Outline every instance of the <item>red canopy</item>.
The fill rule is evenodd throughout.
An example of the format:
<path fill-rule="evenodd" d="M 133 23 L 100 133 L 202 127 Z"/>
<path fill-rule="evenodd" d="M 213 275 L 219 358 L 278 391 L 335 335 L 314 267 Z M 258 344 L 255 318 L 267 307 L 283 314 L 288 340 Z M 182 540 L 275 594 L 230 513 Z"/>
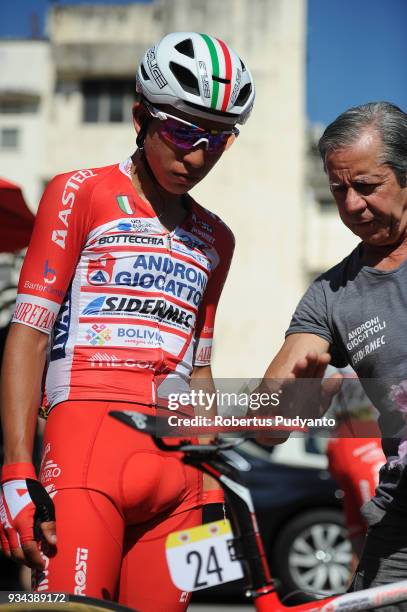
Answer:
<path fill-rule="evenodd" d="M 6 252 L 11 253 L 19 250 L 27 246 L 29 242 L 35 218 L 33 214 L 28 208 L 24 200 L 20 187 L 10 182 L 0 178 L 0 252 Z"/>

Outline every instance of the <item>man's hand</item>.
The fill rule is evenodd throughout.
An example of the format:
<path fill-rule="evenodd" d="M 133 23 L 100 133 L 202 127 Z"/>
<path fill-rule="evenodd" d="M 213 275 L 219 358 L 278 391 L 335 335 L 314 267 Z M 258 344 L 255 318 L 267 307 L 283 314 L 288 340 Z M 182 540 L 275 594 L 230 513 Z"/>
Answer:
<path fill-rule="evenodd" d="M 46 563 L 41 556 L 38 543 L 40 539 L 43 552 L 49 555 L 56 544 L 55 521 L 55 511 L 53 501 L 45 489 L 37 480 L 32 464 L 24 463 L 3 466 L 2 479 L 2 494 L 0 500 L 0 536 L 2 549 L 6 555 L 11 557 L 16 561 L 23 563 L 32 568 L 42 570 Z"/>
<path fill-rule="evenodd" d="M 267 387 L 267 393 L 279 391 L 280 401 L 278 409 L 278 414 L 288 418 L 299 416 L 306 418 L 317 418 L 323 415 L 328 409 L 333 397 L 340 389 L 343 377 L 339 374 L 327 379 L 323 379 L 327 367 L 330 361 L 330 354 L 326 352 L 319 353 L 311 351 L 303 357 L 297 360 L 286 377 L 282 380 L 264 378 L 261 386 L 262 390 Z M 287 440 L 290 434 L 277 437 L 262 435 L 255 437 L 260 444 L 275 445 Z"/>
<path fill-rule="evenodd" d="M 338 373 L 327 379 L 323 379 L 327 367 L 331 358 L 329 353 L 322 353 L 310 352 L 303 358 L 296 362 L 287 380 L 283 386 L 289 388 L 291 380 L 296 380 L 297 384 L 295 385 L 298 404 L 298 409 L 301 410 L 302 406 L 306 403 L 305 417 L 316 418 L 323 415 L 328 409 L 334 396 L 341 388 L 343 376 Z M 303 385 L 298 383 L 299 379 L 312 379 L 313 382 L 308 382 Z"/>

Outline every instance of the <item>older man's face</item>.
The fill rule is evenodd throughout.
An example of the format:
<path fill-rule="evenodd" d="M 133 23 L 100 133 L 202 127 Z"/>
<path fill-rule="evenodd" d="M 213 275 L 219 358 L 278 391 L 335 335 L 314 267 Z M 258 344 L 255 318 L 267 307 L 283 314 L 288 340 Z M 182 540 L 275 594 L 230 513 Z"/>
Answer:
<path fill-rule="evenodd" d="M 330 152 L 326 158 L 326 166 L 331 190 L 336 202 L 340 216 L 344 224 L 364 242 L 373 246 L 383 246 L 397 244 L 407 237 L 407 188 L 401 188 L 392 169 L 379 163 L 381 148 L 381 140 L 377 133 L 370 128 L 365 130 L 354 144 L 346 148 Z"/>

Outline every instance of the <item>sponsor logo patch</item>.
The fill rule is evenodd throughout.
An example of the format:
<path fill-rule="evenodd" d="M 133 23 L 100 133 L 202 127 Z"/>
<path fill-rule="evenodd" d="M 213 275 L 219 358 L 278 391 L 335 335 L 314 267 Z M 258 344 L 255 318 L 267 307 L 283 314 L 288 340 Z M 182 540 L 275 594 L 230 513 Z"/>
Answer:
<path fill-rule="evenodd" d="M 21 322 L 39 329 L 48 330 L 52 329 L 56 319 L 56 314 L 45 307 L 33 303 L 21 302 L 17 304 L 12 320 Z"/>
<path fill-rule="evenodd" d="M 153 233 L 155 229 L 151 223 L 144 219 L 137 218 L 135 219 L 131 219 L 124 221 L 120 221 L 117 226 L 118 231 L 122 231 L 130 232 L 132 231 L 140 233 Z"/>
<path fill-rule="evenodd" d="M 146 315 L 146 318 L 156 318 L 162 321 L 176 324 L 188 330 L 192 327 L 193 315 L 189 312 L 162 299 L 147 299 L 143 300 L 138 298 L 113 296 L 100 296 L 90 302 L 81 313 L 86 316 L 98 315 L 117 316 L 130 316 L 134 314 L 141 315 Z"/>
<path fill-rule="evenodd" d="M 60 298 L 64 298 L 65 292 L 59 289 L 52 287 L 47 284 L 42 285 L 42 284 L 36 282 L 32 282 L 27 280 L 24 284 L 24 289 L 29 289 L 33 291 L 37 291 L 42 293 L 46 293 L 58 296 Z"/>
<path fill-rule="evenodd" d="M 233 106 L 237 98 L 238 94 L 240 90 L 240 86 L 242 73 L 240 69 L 238 67 L 236 76 L 236 80 L 230 99 L 230 104 Z"/>
<path fill-rule="evenodd" d="M 102 324 L 96 324 L 96 323 L 90 327 L 86 332 L 86 339 L 91 345 L 96 346 L 103 346 L 107 342 L 111 341 L 111 331 L 106 325 Z"/>
<path fill-rule="evenodd" d="M 86 594 L 86 578 L 87 570 L 88 552 L 89 552 L 87 548 L 77 548 L 76 552 L 75 567 L 75 581 L 74 594 L 82 596 Z"/>
<path fill-rule="evenodd" d="M 97 245 L 126 244 L 133 244 L 147 246 L 165 246 L 164 240 L 162 237 L 138 235 L 130 234 L 115 234 L 117 235 L 105 236 L 101 237 L 98 241 Z"/>
<path fill-rule="evenodd" d="M 67 234 L 67 230 L 61 230 L 57 229 L 59 230 L 53 230 L 52 235 L 52 241 L 62 248 L 63 249 L 65 249 L 66 238 Z"/>
<path fill-rule="evenodd" d="M 90 362 L 92 368 L 130 368 L 147 369 L 151 369 L 151 365 L 149 362 L 137 360 L 130 358 L 120 358 L 113 354 L 103 353 L 96 353 L 87 360 Z"/>
<path fill-rule="evenodd" d="M 48 260 L 45 261 L 44 270 L 44 282 L 47 284 L 53 284 L 56 280 L 56 270 L 50 267 L 49 266 Z"/>
<path fill-rule="evenodd" d="M 139 345 L 144 344 L 164 344 L 164 340 L 162 336 L 159 331 L 146 329 L 142 329 L 134 327 L 119 327 L 117 331 L 117 336 L 120 338 L 124 338 L 126 343 L 139 344 Z"/>
<path fill-rule="evenodd" d="M 97 285 L 108 284 L 111 280 L 112 275 L 115 262 L 115 258 L 109 253 L 105 253 L 98 258 L 89 260 L 87 274 L 87 282 L 92 285 Z"/>
<path fill-rule="evenodd" d="M 164 76 L 159 68 L 157 64 L 155 52 L 155 47 L 151 47 L 147 52 L 147 63 L 151 73 L 155 81 L 160 89 L 164 88 L 168 84 Z"/>
<path fill-rule="evenodd" d="M 44 485 L 48 484 L 52 480 L 54 480 L 60 476 L 62 472 L 61 468 L 51 458 L 43 463 L 41 470 L 40 482 Z"/>
<path fill-rule="evenodd" d="M 61 200 L 62 208 L 58 214 L 58 218 L 63 228 L 59 227 L 52 231 L 52 241 L 60 247 L 60 248 L 65 249 L 66 245 L 66 240 L 69 227 L 69 221 L 73 206 L 75 202 L 77 194 L 81 184 L 87 179 L 97 175 L 91 170 L 81 170 L 70 177 L 66 183 L 63 191 Z"/>
<path fill-rule="evenodd" d="M 132 196 L 128 195 L 123 195 L 121 194 L 116 196 L 116 200 L 122 212 L 128 215 L 133 215 L 136 211 L 136 207 L 135 202 Z"/>
<path fill-rule="evenodd" d="M 64 301 L 61 306 L 53 331 L 53 340 L 50 358 L 53 361 L 64 358 L 66 355 L 66 345 L 69 338 L 69 334 L 71 318 L 71 287 L 69 290 Z"/>
<path fill-rule="evenodd" d="M 210 92 L 209 78 L 208 77 L 207 70 L 205 62 L 204 62 L 200 60 L 199 63 L 199 70 L 201 77 L 202 87 L 204 95 L 204 97 L 209 98 L 211 97 Z"/>

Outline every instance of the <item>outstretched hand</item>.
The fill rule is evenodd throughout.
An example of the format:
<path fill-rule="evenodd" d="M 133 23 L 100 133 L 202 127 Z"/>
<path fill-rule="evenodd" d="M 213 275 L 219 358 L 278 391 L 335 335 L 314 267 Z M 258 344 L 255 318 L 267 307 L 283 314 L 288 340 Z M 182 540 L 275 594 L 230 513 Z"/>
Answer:
<path fill-rule="evenodd" d="M 330 360 L 330 353 L 324 353 L 318 354 L 315 352 L 310 352 L 303 358 L 296 362 L 287 380 L 286 385 L 290 384 L 289 380 L 309 379 L 313 379 L 313 383 L 308 383 L 302 388 L 298 388 L 298 392 L 304 392 L 304 399 L 299 398 L 300 402 L 297 409 L 300 411 L 304 403 L 306 397 L 309 402 L 310 411 L 309 416 L 311 418 L 323 415 L 328 409 L 334 396 L 338 393 L 341 387 L 343 376 L 339 373 L 334 374 L 331 378 L 323 378 Z M 308 409 L 304 406 L 306 418 L 308 415 Z"/>
<path fill-rule="evenodd" d="M 330 360 L 330 354 L 326 352 L 320 353 L 312 350 L 302 358 L 295 362 L 290 373 L 283 380 L 269 379 L 264 379 L 262 384 L 267 386 L 268 390 L 275 392 L 277 386 L 280 399 L 278 410 L 278 414 L 288 418 L 299 416 L 303 418 L 317 418 L 322 416 L 328 409 L 334 396 L 340 389 L 342 382 L 342 375 L 338 373 L 329 378 L 323 379 Z M 285 441 L 291 435 L 288 433 L 278 437 L 267 435 L 261 435 L 256 438 L 260 444 L 278 444 Z"/>

